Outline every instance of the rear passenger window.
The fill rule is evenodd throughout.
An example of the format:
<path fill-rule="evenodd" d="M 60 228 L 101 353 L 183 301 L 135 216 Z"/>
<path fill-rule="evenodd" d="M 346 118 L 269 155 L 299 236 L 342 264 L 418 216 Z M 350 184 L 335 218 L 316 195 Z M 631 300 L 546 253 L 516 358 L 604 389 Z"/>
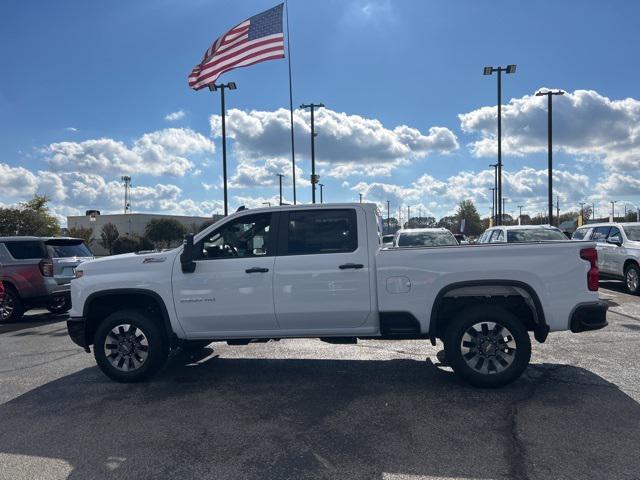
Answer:
<path fill-rule="evenodd" d="M 325 210 L 293 212 L 289 213 L 287 251 L 291 255 L 332 253 L 351 252 L 357 250 L 357 223 L 355 210 L 351 209 Z"/>
<path fill-rule="evenodd" d="M 17 241 L 13 242 L 9 241 L 10 242 L 4 242 L 9 252 L 14 259 L 40 259 L 46 257 L 46 253 L 42 243 L 37 241 Z"/>
<path fill-rule="evenodd" d="M 572 237 L 572 240 L 583 240 L 585 237 L 588 231 L 588 228 L 584 228 L 586 229 L 579 229 L 575 231 Z"/>
<path fill-rule="evenodd" d="M 491 243 L 497 243 L 504 242 L 504 235 L 503 230 L 499 229 L 494 231 L 489 241 Z"/>
<path fill-rule="evenodd" d="M 606 242 L 607 237 L 608 238 L 611 227 L 607 226 L 602 226 L 604 227 L 595 227 L 591 236 L 591 240 L 597 242 Z"/>

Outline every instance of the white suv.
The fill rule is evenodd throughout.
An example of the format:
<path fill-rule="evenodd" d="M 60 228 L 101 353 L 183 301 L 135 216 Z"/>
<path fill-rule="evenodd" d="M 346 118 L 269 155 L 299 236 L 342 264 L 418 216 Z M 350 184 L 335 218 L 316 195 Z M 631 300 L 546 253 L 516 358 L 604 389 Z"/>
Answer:
<path fill-rule="evenodd" d="M 485 231 L 478 240 L 477 243 L 481 244 L 492 243 L 518 243 L 548 241 L 566 241 L 567 238 L 560 229 L 549 225 L 516 225 L 512 226 L 499 226 L 490 228 Z"/>
<path fill-rule="evenodd" d="M 640 294 L 640 223 L 635 222 L 631 223 L 601 223 L 585 225 L 577 229 L 571 238 L 575 240 L 588 240 L 596 243 L 598 254 L 598 265 L 601 276 L 623 280 L 628 291 L 633 294 Z"/>

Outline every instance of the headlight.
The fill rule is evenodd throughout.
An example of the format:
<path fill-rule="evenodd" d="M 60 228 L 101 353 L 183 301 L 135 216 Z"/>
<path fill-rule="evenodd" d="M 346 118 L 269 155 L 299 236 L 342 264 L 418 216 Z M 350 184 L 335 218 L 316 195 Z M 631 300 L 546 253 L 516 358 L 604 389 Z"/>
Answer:
<path fill-rule="evenodd" d="M 78 269 L 74 269 L 74 278 L 81 278 L 84 274 L 83 270 Z"/>

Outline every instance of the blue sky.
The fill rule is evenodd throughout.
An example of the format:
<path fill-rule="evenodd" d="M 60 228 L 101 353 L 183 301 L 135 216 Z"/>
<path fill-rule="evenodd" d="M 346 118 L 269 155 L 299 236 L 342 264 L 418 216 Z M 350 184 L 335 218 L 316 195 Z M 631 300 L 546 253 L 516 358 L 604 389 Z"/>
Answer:
<path fill-rule="evenodd" d="M 518 71 L 503 81 L 505 192 L 508 213 L 521 204 L 530 215 L 543 210 L 546 193 L 546 105 L 531 94 L 541 87 L 562 88 L 569 93 L 554 103 L 557 185 L 563 211 L 582 201 L 593 202 L 604 213 L 608 200 L 640 204 L 640 68 L 638 61 L 640 4 L 636 2 L 544 1 L 329 1 L 289 0 L 295 104 L 322 101 L 328 108 L 318 114 L 317 158 L 327 201 L 354 201 L 361 191 L 369 201 L 413 208 L 438 216 L 450 213 L 461 199 L 473 198 L 483 216 L 489 212 L 492 174 L 487 165 L 495 161 L 495 131 L 496 78 L 482 76 L 482 66 L 517 63 Z M 117 180 L 124 172 L 134 177 L 133 210 L 208 215 L 222 208 L 218 94 L 188 89 L 186 77 L 213 39 L 244 19 L 275 5 L 276 1 L 166 0 L 97 2 L 8 1 L 0 6 L 0 51 L 4 66 L 0 81 L 0 204 L 14 204 L 38 192 L 50 195 L 57 215 L 81 214 L 87 207 L 116 212 L 121 209 L 122 188 Z M 287 125 L 288 89 L 285 59 L 227 72 L 220 79 L 238 83 L 238 90 L 228 93 L 231 205 L 257 205 L 276 199 L 278 170 L 290 175 Z M 296 113 L 300 202 L 310 201 L 308 114 Z M 291 200 L 290 186 L 285 187 L 286 200 Z"/>

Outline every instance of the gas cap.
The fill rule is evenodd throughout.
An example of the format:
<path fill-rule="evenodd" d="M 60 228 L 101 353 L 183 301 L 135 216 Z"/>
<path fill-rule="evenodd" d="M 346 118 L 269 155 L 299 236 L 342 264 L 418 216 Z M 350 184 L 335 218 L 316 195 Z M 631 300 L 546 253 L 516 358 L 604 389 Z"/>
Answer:
<path fill-rule="evenodd" d="M 411 282 L 409 278 L 405 276 L 394 276 L 388 278 L 386 282 L 386 290 L 390 293 L 395 294 L 404 293 L 408 293 L 411 288 Z"/>

